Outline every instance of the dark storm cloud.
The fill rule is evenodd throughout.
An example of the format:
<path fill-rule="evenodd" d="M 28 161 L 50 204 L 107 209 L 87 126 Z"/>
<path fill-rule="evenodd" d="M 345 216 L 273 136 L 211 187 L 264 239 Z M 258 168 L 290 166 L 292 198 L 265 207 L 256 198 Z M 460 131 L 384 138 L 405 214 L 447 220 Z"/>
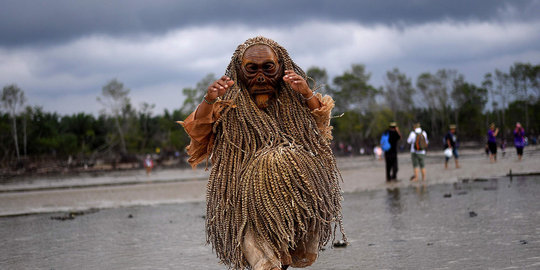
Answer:
<path fill-rule="evenodd" d="M 4 0 L 0 9 L 0 46 L 15 46 L 39 44 L 49 44 L 94 34 L 121 35 L 155 34 L 182 27 L 205 24 L 239 24 L 255 26 L 264 26 L 275 25 L 281 27 L 307 20 L 354 21 L 364 24 L 411 24 L 448 19 L 457 21 L 470 20 L 487 20 L 514 19 L 524 20 L 535 19 L 540 10 L 540 1 L 536 0 L 513 1 L 507 0 L 483 0 L 479 1 L 461 0 L 450 1 L 446 0 L 419 0 L 405 1 L 401 0 L 379 1 L 301 0 L 291 1 L 285 0 L 263 1 L 243 0 L 213 1 L 133 0 L 121 0 L 117 1 L 103 0 L 82 1 L 64 0 L 49 0 L 45 1 L 27 0 Z"/>

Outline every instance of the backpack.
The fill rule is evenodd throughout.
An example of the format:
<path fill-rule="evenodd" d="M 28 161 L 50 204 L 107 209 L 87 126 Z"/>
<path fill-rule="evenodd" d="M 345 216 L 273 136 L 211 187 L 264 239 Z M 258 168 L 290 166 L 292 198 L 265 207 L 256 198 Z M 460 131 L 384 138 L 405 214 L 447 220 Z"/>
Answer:
<path fill-rule="evenodd" d="M 389 132 L 385 132 L 381 137 L 380 144 L 383 151 L 386 152 L 390 150 L 391 146 L 390 142 L 389 141 Z"/>
<path fill-rule="evenodd" d="M 423 132 L 419 132 L 421 133 L 416 134 L 416 139 L 415 141 L 414 148 L 417 152 L 418 151 L 426 150 L 427 148 L 427 143 L 425 137 L 424 138 Z"/>

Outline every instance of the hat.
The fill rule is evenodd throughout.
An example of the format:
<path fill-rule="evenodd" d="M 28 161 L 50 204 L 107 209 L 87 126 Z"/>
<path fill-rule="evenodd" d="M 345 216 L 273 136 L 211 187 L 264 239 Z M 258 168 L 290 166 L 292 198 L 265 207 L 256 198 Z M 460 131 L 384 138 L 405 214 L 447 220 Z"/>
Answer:
<path fill-rule="evenodd" d="M 397 125 L 397 123 L 395 122 L 390 122 L 389 125 L 389 127 L 396 127 Z"/>
<path fill-rule="evenodd" d="M 450 126 L 449 124 L 449 129 L 456 129 L 456 125 L 455 124 L 451 124 Z"/>

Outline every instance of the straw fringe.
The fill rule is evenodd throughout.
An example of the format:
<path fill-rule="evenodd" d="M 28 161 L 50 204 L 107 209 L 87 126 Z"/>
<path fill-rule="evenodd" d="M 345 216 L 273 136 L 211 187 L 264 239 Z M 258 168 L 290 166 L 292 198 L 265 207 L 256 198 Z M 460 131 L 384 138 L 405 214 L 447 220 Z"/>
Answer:
<path fill-rule="evenodd" d="M 276 256 L 288 255 L 289 248 L 294 249 L 299 240 L 306 239 L 308 233 L 317 231 L 320 237 L 319 248 L 323 247 L 336 232 L 336 225 L 340 226 L 343 239 L 346 240 L 341 221 L 341 190 L 339 186 L 340 175 L 332 152 L 330 148 L 328 134 L 319 134 L 315 120 L 303 102 L 302 97 L 282 82 L 275 98 L 265 110 L 257 108 L 245 87 L 241 83 L 237 75 L 244 51 L 255 44 L 264 44 L 270 46 L 282 61 L 286 69 L 291 69 L 306 79 L 306 74 L 291 60 L 286 50 L 273 41 L 263 37 L 257 37 L 249 40 L 237 47 L 225 74 L 237 83 L 222 97 L 225 105 L 222 116 L 214 125 L 216 135 L 211 157 L 213 165 L 207 188 L 207 210 L 206 219 L 207 242 L 211 243 L 218 256 L 223 263 L 233 269 L 242 269 L 249 266 L 244 256 L 241 243 L 247 230 L 253 231 L 258 244 L 268 243 Z"/>

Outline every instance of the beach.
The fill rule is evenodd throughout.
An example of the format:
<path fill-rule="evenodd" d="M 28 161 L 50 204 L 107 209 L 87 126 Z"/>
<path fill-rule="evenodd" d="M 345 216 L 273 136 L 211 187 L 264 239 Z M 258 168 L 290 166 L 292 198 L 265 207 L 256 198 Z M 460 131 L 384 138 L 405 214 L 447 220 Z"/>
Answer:
<path fill-rule="evenodd" d="M 369 157 L 339 157 L 338 162 L 343 179 L 342 187 L 344 192 L 343 211 L 345 229 L 350 243 L 346 248 L 333 248 L 330 242 L 310 269 L 535 269 L 540 266 L 540 205 L 537 200 L 540 189 L 540 179 L 537 175 L 540 167 L 540 149 L 528 147 L 522 161 L 518 162 L 514 152 L 509 151 L 493 165 L 481 150 L 460 150 L 460 169 L 455 169 L 452 159 L 445 171 L 442 151 L 429 153 L 426 159 L 427 179 L 423 182 L 409 182 L 412 171 L 409 153 L 399 154 L 398 183 L 386 184 L 384 174 L 384 161 Z M 206 245 L 204 228 L 205 216 L 205 190 L 208 171 L 200 169 L 157 170 L 148 178 L 142 170 L 103 175 L 68 178 L 27 179 L 3 185 L 0 194 L 0 237 L 5 240 L 0 245 L 0 269 L 227 269 L 225 265 L 220 265 L 210 245 Z"/>
<path fill-rule="evenodd" d="M 133 170 L 122 172 L 115 172 L 99 175 L 83 175 L 75 177 L 48 177 L 23 179 L 0 185 L 0 216 L 62 211 L 78 211 L 95 208 L 124 207 L 138 205 L 153 205 L 167 203 L 179 203 L 201 201 L 205 201 L 206 183 L 209 173 L 202 164 L 195 170 L 190 168 L 180 169 L 155 170 L 148 177 L 143 170 Z M 518 163 L 515 151 L 508 151 L 504 158 L 499 154 L 498 163 L 490 163 L 482 149 L 460 150 L 460 169 L 454 168 L 454 161 L 450 160 L 448 169 L 444 169 L 444 158 L 442 150 L 429 152 L 426 157 L 426 180 L 415 183 L 408 181 L 413 172 L 409 153 L 401 153 L 398 159 L 399 163 L 398 182 L 387 184 L 385 178 L 384 159 L 378 160 L 372 156 L 339 157 L 337 160 L 343 180 L 341 184 L 342 190 L 346 193 L 370 190 L 384 189 L 388 187 L 404 187 L 421 184 L 428 185 L 457 182 L 463 179 L 490 178 L 506 176 L 511 170 L 513 174 L 528 174 L 540 171 L 540 147 L 527 147 L 523 160 Z"/>

